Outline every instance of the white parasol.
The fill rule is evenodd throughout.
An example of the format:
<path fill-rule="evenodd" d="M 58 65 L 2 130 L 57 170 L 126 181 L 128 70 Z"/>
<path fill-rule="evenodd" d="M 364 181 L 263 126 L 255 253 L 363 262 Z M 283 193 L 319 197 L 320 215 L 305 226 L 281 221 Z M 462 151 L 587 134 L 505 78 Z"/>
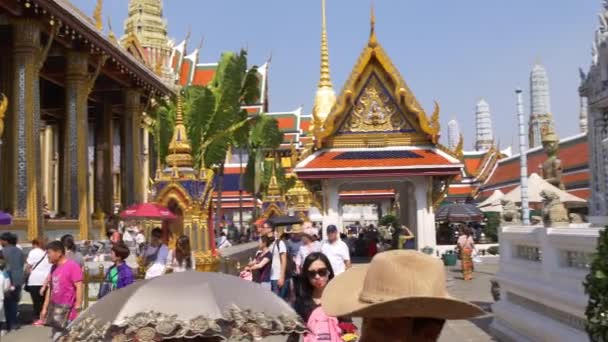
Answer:
<path fill-rule="evenodd" d="M 540 193 L 544 190 L 552 191 L 558 195 L 561 202 L 569 207 L 584 206 L 586 205 L 587 201 L 571 194 L 554 186 L 543 179 L 538 174 L 534 173 L 529 176 L 528 183 L 528 198 L 530 203 L 542 203 L 543 199 Z M 508 200 L 517 203 L 521 203 L 521 186 L 518 186 L 503 197 L 504 200 Z"/>

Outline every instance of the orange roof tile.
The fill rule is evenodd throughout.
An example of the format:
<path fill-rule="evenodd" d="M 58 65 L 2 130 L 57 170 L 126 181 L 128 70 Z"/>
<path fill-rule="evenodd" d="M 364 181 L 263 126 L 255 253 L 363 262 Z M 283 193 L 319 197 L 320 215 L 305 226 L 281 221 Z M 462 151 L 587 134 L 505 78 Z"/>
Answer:
<path fill-rule="evenodd" d="M 482 163 L 484 155 L 479 155 L 481 156 L 470 157 L 466 157 L 464 160 L 464 164 L 466 172 L 470 175 L 475 175 Z"/>
<path fill-rule="evenodd" d="M 215 69 L 213 68 L 205 68 L 205 69 L 197 67 L 192 81 L 192 85 L 202 86 L 206 86 L 207 85 L 212 81 L 215 74 Z"/>
<path fill-rule="evenodd" d="M 448 195 L 471 195 L 475 190 L 475 188 L 471 186 L 450 186 L 448 190 Z"/>

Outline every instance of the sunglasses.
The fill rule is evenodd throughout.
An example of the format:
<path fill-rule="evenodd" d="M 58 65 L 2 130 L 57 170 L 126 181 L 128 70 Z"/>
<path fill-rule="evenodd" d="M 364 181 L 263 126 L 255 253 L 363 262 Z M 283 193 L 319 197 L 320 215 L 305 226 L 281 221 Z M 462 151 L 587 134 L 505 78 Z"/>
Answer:
<path fill-rule="evenodd" d="M 327 277 L 329 274 L 329 272 L 327 268 L 320 268 L 322 269 L 314 270 L 309 270 L 308 272 L 308 276 L 310 279 L 314 279 L 317 275 L 320 277 Z"/>

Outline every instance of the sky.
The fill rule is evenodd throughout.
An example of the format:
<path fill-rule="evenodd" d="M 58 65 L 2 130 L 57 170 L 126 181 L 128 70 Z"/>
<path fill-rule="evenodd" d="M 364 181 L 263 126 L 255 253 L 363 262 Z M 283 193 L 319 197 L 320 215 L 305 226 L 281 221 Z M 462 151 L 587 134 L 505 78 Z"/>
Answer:
<path fill-rule="evenodd" d="M 464 136 L 465 149 L 473 149 L 475 137 L 475 103 L 483 97 L 490 104 L 495 138 L 501 147 L 517 144 L 517 129 L 515 87 L 524 89 L 525 113 L 529 116 L 529 72 L 536 61 L 540 61 L 548 71 L 551 95 L 551 105 L 558 133 L 562 138 L 578 133 L 579 98 L 577 90 L 580 82 L 578 68 L 588 69 L 591 58 L 591 47 L 602 0 L 374 0 L 378 39 L 428 114 L 432 113 L 434 100 L 441 105 L 442 141 L 447 144 L 447 121 L 456 119 Z M 247 48 L 250 63 L 261 65 L 272 55 L 270 74 L 270 111 L 290 111 L 304 105 L 304 113 L 310 113 L 319 76 L 319 54 L 321 18 L 320 0 L 164 0 L 164 13 L 171 37 L 179 43 L 191 29 L 191 46 L 196 46 L 203 36 L 205 41 L 199 62 L 216 62 L 223 51 Z M 338 94 L 351 71 L 369 36 L 370 0 L 327 0 L 328 31 L 332 80 Z M 128 0 L 104 0 L 104 17 L 110 17 L 114 31 L 119 37 L 127 12 Z M 92 14 L 96 0 L 71 0 L 86 13 Z"/>

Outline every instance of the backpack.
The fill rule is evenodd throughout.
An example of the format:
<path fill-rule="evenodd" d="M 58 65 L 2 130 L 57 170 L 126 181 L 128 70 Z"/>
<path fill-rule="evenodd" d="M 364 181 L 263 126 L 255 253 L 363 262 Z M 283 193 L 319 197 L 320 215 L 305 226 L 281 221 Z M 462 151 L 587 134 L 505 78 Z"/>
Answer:
<path fill-rule="evenodd" d="M 303 340 L 305 342 L 316 342 L 320 341 L 337 342 L 342 342 L 341 335 L 341 330 L 339 327 L 337 318 L 328 316 L 324 311 L 320 305 L 311 314 L 307 322 L 307 327 L 309 331 L 305 336 Z"/>
<path fill-rule="evenodd" d="M 287 249 L 287 245 L 284 241 L 280 240 L 277 240 L 274 245 L 272 253 L 274 254 L 276 248 L 276 252 L 279 253 L 279 258 L 280 256 L 280 244 L 283 243 L 285 247 L 286 253 L 286 260 L 285 279 L 290 278 L 297 276 L 297 268 L 293 259 L 294 258 L 289 255 L 289 250 Z"/>

